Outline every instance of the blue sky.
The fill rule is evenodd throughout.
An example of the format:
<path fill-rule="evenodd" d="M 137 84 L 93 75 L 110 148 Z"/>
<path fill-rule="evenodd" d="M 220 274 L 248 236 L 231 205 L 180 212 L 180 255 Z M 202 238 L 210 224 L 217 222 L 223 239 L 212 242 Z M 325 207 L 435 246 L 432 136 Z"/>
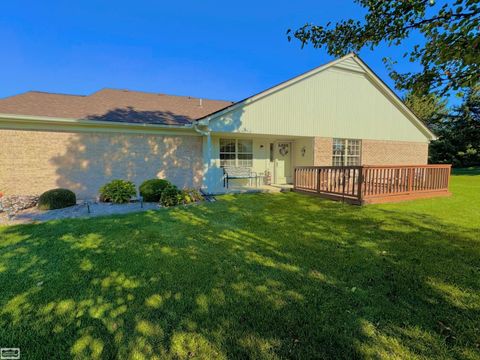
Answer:
<path fill-rule="evenodd" d="M 0 36 L 3 51 L 0 57 L 0 98 L 30 90 L 78 94 L 88 94 L 105 87 L 128 89 L 218 99 L 239 100 L 331 60 L 323 51 L 310 48 L 301 49 L 299 42 L 288 42 L 285 33 L 288 28 L 296 28 L 307 22 L 322 24 L 361 14 L 363 10 L 351 0 L 321 1 L 245 1 L 239 2 L 217 1 L 161 1 L 157 0 L 117 1 L 88 0 L 78 1 L 26 1 L 0 1 Z M 398 70 L 412 70 L 414 66 L 401 59 L 402 49 L 382 47 L 373 51 L 365 50 L 359 54 L 387 84 L 393 85 L 381 60 L 387 54 L 399 60 Z"/>

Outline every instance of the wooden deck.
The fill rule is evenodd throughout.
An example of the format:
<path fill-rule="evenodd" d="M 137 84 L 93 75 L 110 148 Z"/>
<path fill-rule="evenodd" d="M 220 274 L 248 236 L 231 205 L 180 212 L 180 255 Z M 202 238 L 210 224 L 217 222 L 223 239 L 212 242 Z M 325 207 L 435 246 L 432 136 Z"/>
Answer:
<path fill-rule="evenodd" d="M 310 167 L 296 167 L 294 173 L 294 191 L 306 192 L 335 200 L 343 201 L 354 204 L 364 204 L 401 201 L 422 198 L 451 195 L 448 189 L 451 169 L 451 165 L 410 165 L 352 166 L 338 167 L 332 166 Z"/>

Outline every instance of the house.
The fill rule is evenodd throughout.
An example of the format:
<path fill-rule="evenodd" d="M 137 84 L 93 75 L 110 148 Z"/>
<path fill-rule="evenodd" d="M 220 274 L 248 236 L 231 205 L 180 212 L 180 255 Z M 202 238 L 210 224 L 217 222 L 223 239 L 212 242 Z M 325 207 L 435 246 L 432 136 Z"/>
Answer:
<path fill-rule="evenodd" d="M 260 174 L 268 174 L 272 183 L 287 184 L 292 182 L 294 167 L 319 165 L 402 164 L 427 164 L 428 144 L 435 136 L 369 68 L 357 55 L 350 54 L 236 103 L 222 101 L 122 90 L 104 89 L 87 96 L 29 92 L 0 100 L 0 190 L 8 193 L 23 194 L 40 193 L 50 188 L 63 187 L 74 190 L 79 198 L 95 197 L 101 185 L 114 178 L 130 179 L 138 185 L 147 178 L 167 178 L 181 187 L 201 187 L 211 193 L 224 193 L 223 166 L 247 167 Z"/>

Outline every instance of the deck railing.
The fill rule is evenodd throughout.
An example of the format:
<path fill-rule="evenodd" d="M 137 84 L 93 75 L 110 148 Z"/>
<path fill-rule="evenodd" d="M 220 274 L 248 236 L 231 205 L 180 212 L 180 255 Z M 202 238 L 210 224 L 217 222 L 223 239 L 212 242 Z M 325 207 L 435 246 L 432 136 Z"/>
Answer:
<path fill-rule="evenodd" d="M 337 167 L 333 166 L 307 167 L 296 167 L 294 174 L 294 190 L 314 193 L 335 199 L 343 199 L 353 203 L 381 202 L 420 197 L 445 195 L 449 194 L 448 189 L 451 165 L 388 165 L 374 166 L 370 165 Z"/>

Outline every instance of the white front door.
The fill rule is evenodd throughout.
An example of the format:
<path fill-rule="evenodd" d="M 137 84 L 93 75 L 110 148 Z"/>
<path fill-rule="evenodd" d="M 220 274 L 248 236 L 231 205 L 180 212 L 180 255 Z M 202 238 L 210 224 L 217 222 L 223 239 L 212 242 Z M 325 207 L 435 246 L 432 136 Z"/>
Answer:
<path fill-rule="evenodd" d="M 286 184 L 292 182 L 292 173 L 291 160 L 292 146 L 290 142 L 276 142 L 275 145 L 274 157 L 275 161 L 275 184 Z"/>

